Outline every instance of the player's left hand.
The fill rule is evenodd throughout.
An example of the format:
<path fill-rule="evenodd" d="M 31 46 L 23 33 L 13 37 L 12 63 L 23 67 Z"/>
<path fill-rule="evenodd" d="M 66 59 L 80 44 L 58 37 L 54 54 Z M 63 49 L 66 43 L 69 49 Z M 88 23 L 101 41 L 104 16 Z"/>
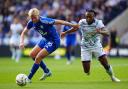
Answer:
<path fill-rule="evenodd" d="M 22 43 L 20 43 L 19 47 L 20 49 L 24 49 L 24 44 Z"/>

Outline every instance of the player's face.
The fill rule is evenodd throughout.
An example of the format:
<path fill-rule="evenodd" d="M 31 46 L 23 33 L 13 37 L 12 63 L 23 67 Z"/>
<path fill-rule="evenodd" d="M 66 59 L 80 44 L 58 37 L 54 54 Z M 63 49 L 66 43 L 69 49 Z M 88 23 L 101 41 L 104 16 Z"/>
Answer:
<path fill-rule="evenodd" d="M 35 23 L 39 21 L 39 16 L 37 15 L 31 15 L 30 17 L 33 23 L 34 22 Z"/>
<path fill-rule="evenodd" d="M 85 13 L 85 16 L 88 24 L 89 24 L 93 23 L 94 19 L 94 13 L 90 12 L 86 12 L 88 13 Z"/>
<path fill-rule="evenodd" d="M 16 17 L 14 20 L 14 24 L 15 22 L 17 24 L 19 21 Z"/>

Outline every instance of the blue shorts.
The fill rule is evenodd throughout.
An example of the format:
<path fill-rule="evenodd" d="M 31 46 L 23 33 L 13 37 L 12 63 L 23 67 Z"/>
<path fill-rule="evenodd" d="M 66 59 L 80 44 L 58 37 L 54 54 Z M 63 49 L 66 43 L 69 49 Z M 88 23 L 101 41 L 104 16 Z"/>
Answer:
<path fill-rule="evenodd" d="M 69 46 L 76 46 L 76 40 L 74 39 L 66 39 L 66 44 L 67 48 Z"/>
<path fill-rule="evenodd" d="M 55 51 L 60 45 L 60 41 L 56 42 L 51 41 L 47 41 L 42 39 L 41 41 L 40 39 L 40 43 L 39 41 L 38 45 L 41 49 L 45 48 L 48 52 L 49 54 Z"/>

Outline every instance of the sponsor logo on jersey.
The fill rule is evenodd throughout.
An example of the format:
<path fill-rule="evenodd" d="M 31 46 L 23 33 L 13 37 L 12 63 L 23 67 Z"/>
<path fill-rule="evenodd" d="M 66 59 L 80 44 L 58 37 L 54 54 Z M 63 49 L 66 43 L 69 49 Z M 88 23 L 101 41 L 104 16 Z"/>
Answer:
<path fill-rule="evenodd" d="M 43 32 L 42 30 L 38 30 L 41 35 L 47 35 L 47 32 Z"/>
<path fill-rule="evenodd" d="M 40 28 L 43 29 L 44 28 L 41 24 Z"/>

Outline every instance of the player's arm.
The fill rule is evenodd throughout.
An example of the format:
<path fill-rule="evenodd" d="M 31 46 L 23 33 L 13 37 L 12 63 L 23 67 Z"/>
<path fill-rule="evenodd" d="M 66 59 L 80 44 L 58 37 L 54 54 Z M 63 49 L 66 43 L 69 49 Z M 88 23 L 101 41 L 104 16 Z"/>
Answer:
<path fill-rule="evenodd" d="M 78 25 L 77 24 L 73 24 L 69 22 L 62 20 L 55 20 L 55 25 L 59 24 L 64 25 L 70 26 L 76 28 L 78 28 Z"/>
<path fill-rule="evenodd" d="M 109 33 L 108 28 L 107 30 L 103 23 L 101 19 L 100 21 L 99 19 L 97 27 L 95 28 L 97 28 L 96 31 L 97 33 L 107 36 L 109 36 Z"/>
<path fill-rule="evenodd" d="M 22 50 L 24 47 L 24 37 L 27 33 L 28 31 L 27 27 L 25 27 L 21 34 L 20 41 L 20 45 L 19 46 Z"/>
<path fill-rule="evenodd" d="M 77 23 L 77 27 L 73 27 L 70 29 L 61 33 L 61 37 L 63 38 L 66 34 L 69 34 L 74 32 L 78 30 L 79 26 Z"/>
<path fill-rule="evenodd" d="M 97 33 L 107 36 L 109 36 L 109 32 L 104 26 L 103 28 L 97 29 L 96 28 Z"/>

